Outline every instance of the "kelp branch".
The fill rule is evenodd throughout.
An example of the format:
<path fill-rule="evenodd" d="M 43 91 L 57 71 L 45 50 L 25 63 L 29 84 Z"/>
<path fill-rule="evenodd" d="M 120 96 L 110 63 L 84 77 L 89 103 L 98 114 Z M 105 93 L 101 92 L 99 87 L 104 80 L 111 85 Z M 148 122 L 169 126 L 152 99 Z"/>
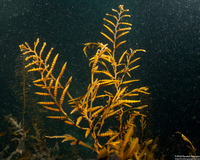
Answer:
<path fill-rule="evenodd" d="M 148 88 L 146 87 L 133 88 L 135 82 L 139 81 L 139 79 L 131 79 L 133 71 L 139 67 L 139 65 L 135 64 L 141 57 L 135 57 L 135 52 L 146 52 L 145 50 L 141 49 L 134 50 L 130 49 L 120 53 L 121 51 L 117 49 L 122 46 L 127 40 L 119 40 L 130 32 L 132 24 L 125 19 L 132 17 L 128 13 L 129 9 L 124 9 L 123 5 L 119 5 L 119 10 L 112 9 L 113 14 L 105 14 L 109 17 L 104 19 L 105 23 L 104 26 L 108 32 L 100 32 L 108 40 L 109 44 L 104 44 L 100 42 L 92 42 L 86 43 L 83 49 L 84 54 L 89 57 L 89 65 L 91 68 L 91 81 L 84 95 L 74 98 L 68 91 L 72 78 L 71 76 L 64 85 L 60 83 L 66 68 L 66 62 L 62 67 L 59 73 L 55 73 L 55 67 L 59 54 L 55 54 L 51 63 L 49 59 L 52 54 L 53 49 L 52 47 L 46 55 L 43 54 L 46 45 L 45 41 L 40 50 L 37 49 L 39 42 L 38 38 L 34 45 L 32 50 L 28 43 L 20 45 L 21 52 L 27 56 L 25 60 L 31 62 L 24 68 L 29 68 L 28 72 L 39 72 L 40 77 L 33 82 L 35 86 L 39 87 L 42 91 L 36 92 L 36 94 L 42 97 L 47 97 L 51 100 L 38 102 L 40 104 L 49 111 L 60 113 L 59 116 L 47 116 L 47 118 L 58 119 L 69 125 L 82 130 L 85 132 L 83 139 L 89 136 L 93 137 L 93 145 L 89 145 L 71 135 L 67 134 L 60 136 L 46 136 L 49 138 L 63 138 L 62 142 L 71 141 L 71 145 L 75 145 L 78 144 L 93 150 L 99 155 L 99 158 L 108 158 L 111 153 L 115 153 L 121 160 L 134 157 L 137 159 L 144 152 L 152 153 L 154 149 L 148 151 L 152 142 L 151 140 L 145 147 L 141 147 L 139 143 L 138 137 L 133 138 L 133 134 L 136 128 L 135 117 L 146 116 L 139 111 L 148 106 L 149 105 L 141 105 L 140 94 L 148 94 Z M 68 102 L 72 109 L 70 112 L 64 109 L 64 103 L 67 95 L 69 99 Z M 95 50 L 93 55 L 87 53 L 89 49 Z M 76 120 L 71 116 L 76 112 L 78 116 Z"/>

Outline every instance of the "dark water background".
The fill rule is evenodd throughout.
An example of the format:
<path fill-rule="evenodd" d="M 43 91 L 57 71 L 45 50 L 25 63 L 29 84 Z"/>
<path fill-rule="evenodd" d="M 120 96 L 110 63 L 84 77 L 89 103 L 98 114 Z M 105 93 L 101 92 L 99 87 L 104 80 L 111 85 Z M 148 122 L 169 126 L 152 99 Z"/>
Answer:
<path fill-rule="evenodd" d="M 73 87 L 76 87 L 75 92 L 83 92 L 89 81 L 89 75 L 88 58 L 85 57 L 82 51 L 84 43 L 101 41 L 106 44 L 107 42 L 99 33 L 104 30 L 102 23 L 106 13 L 111 13 L 112 8 L 118 8 L 119 4 L 123 4 L 125 8 L 130 9 L 131 19 L 130 21 L 133 25 L 131 32 L 126 38 L 128 43 L 123 47 L 136 49 L 141 48 L 147 50 L 147 54 L 142 54 L 141 66 L 137 76 L 141 79 L 142 84 L 150 88 L 151 96 L 151 114 L 153 121 L 151 129 L 154 136 L 160 137 L 160 144 L 161 152 L 168 154 L 177 154 L 170 152 L 170 147 L 176 147 L 175 143 L 176 131 L 179 131 L 185 134 L 197 148 L 200 148 L 200 46 L 200 0 L 156 0 L 147 1 L 131 0 L 116 1 L 100 0 L 75 0 L 60 0 L 55 1 L 45 0 L 41 1 L 37 0 L 20 0 L 16 1 L 12 0 L 1 0 L 0 5 L 0 78 L 0 90 L 0 118 L 9 113 L 19 117 L 19 107 L 12 89 L 15 79 L 14 74 L 14 69 L 16 64 L 15 59 L 20 54 L 18 45 L 25 42 L 33 43 L 39 37 L 41 42 L 46 41 L 49 48 L 54 47 L 56 52 L 60 53 L 59 61 L 60 65 L 67 61 L 67 73 L 73 76 Z M 59 133 L 64 135 L 64 132 Z"/>

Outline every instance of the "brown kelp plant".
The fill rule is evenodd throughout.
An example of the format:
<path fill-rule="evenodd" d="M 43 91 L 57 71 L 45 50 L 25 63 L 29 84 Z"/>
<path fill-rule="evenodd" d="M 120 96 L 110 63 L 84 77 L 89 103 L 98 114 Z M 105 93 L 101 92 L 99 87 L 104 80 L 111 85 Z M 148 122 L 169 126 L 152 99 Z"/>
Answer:
<path fill-rule="evenodd" d="M 61 71 L 57 74 L 54 69 L 59 55 L 56 54 L 51 63 L 50 56 L 52 55 L 53 47 L 45 56 L 43 52 L 47 43 L 44 42 L 40 50 L 38 50 L 39 38 L 34 44 L 33 50 L 27 43 L 20 45 L 20 49 L 26 57 L 25 60 L 31 62 L 24 67 L 29 69 L 28 72 L 38 71 L 41 76 L 32 82 L 41 89 L 36 94 L 44 98 L 45 100 L 37 103 L 40 104 L 45 108 L 53 113 L 58 113 L 53 116 L 47 116 L 47 118 L 58 119 L 71 126 L 81 130 L 84 132 L 83 141 L 69 134 L 67 134 L 60 136 L 46 136 L 49 138 L 63 138 L 62 142 L 71 141 L 71 145 L 78 144 L 91 149 L 97 153 L 100 159 L 109 159 L 109 156 L 114 154 L 118 156 L 118 159 L 123 160 L 132 158 L 137 160 L 144 159 L 154 159 L 153 151 L 156 149 L 156 143 L 149 139 L 144 142 L 139 141 L 138 137 L 133 135 L 136 127 L 135 119 L 136 117 L 143 118 L 147 116 L 141 113 L 142 109 L 147 107 L 147 105 L 142 105 L 139 95 L 142 94 L 149 94 L 146 87 L 133 88 L 133 83 L 140 80 L 138 79 L 131 79 L 132 71 L 140 66 L 135 64 L 141 57 L 134 58 L 136 53 L 141 51 L 146 52 L 142 49 L 131 50 L 131 49 L 121 52 L 122 47 L 126 40 L 119 41 L 128 34 L 131 29 L 132 24 L 126 21 L 130 16 L 128 13 L 129 9 L 124 9 L 123 5 L 119 5 L 119 10 L 112 9 L 113 14 L 105 14 L 109 17 L 104 19 L 105 23 L 104 26 L 107 30 L 108 34 L 101 32 L 102 35 L 108 40 L 109 44 L 104 44 L 100 42 L 94 42 L 86 43 L 83 50 L 86 57 L 90 52 L 95 50 L 95 54 L 91 56 L 89 64 L 91 68 L 91 81 L 84 95 L 75 98 L 69 93 L 68 89 L 72 80 L 71 76 L 64 85 L 61 82 L 67 63 L 63 64 Z M 93 139 L 92 145 L 90 145 L 85 142 L 89 136 Z M 68 96 L 68 105 L 65 103 Z M 73 109 L 69 112 L 69 106 Z"/>

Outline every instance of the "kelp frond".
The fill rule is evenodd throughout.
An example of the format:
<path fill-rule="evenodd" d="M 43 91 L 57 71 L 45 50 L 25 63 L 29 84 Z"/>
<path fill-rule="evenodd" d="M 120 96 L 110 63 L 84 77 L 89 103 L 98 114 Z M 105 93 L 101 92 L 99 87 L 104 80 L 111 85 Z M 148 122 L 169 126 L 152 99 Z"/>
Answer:
<path fill-rule="evenodd" d="M 131 79 L 132 72 L 140 66 L 135 63 L 141 58 L 139 57 L 134 58 L 136 52 L 146 52 L 142 49 L 132 50 L 133 49 L 125 50 L 121 54 L 115 51 L 127 41 L 125 40 L 120 41 L 121 38 L 128 34 L 131 29 L 132 24 L 125 19 L 131 16 L 128 13 L 129 9 L 124 9 L 122 4 L 120 5 L 118 10 L 113 9 L 114 14 L 105 14 L 109 17 L 104 19 L 105 23 L 104 26 L 108 32 L 100 32 L 112 45 L 111 49 L 108 44 L 104 44 L 99 42 L 94 42 L 86 43 L 83 50 L 85 55 L 90 57 L 91 77 L 91 81 L 87 88 L 85 94 L 79 97 L 73 98 L 68 91 L 72 78 L 71 76 L 64 85 L 61 82 L 67 63 L 64 63 L 59 73 L 55 73 L 55 69 L 59 54 L 53 55 L 53 49 L 52 47 L 46 55 L 43 53 L 47 43 L 44 42 L 40 50 L 38 51 L 39 38 L 34 44 L 33 49 L 27 43 L 20 45 L 21 52 L 27 56 L 26 60 L 31 62 L 24 67 L 29 68 L 28 72 L 38 72 L 40 77 L 33 82 L 35 86 L 39 87 L 41 91 L 37 91 L 36 94 L 42 97 L 45 97 L 45 101 L 37 102 L 49 111 L 59 113 L 59 115 L 46 116 L 48 118 L 60 120 L 67 124 L 80 129 L 84 131 L 83 139 L 89 136 L 93 137 L 93 145 L 90 146 L 82 141 L 77 139 L 73 136 L 68 134 L 61 136 L 48 136 L 48 138 L 63 138 L 63 142 L 68 141 L 72 141 L 72 145 L 78 144 L 93 150 L 98 154 L 100 158 L 104 158 L 115 152 L 121 160 L 133 157 L 140 159 L 137 157 L 142 157 L 144 152 L 147 153 L 150 144 L 152 144 L 152 140 L 148 141 L 147 142 L 145 147 L 141 147 L 139 143 L 138 137 L 133 138 L 133 134 L 135 126 L 134 121 L 135 117 L 140 116 L 146 116 L 140 112 L 142 109 L 147 107 L 147 105 L 141 105 L 140 94 L 149 94 L 146 87 L 133 88 L 132 83 L 139 81 L 139 79 Z M 67 112 L 64 107 L 66 97 L 68 97 L 68 103 L 72 108 L 71 112 Z M 92 56 L 87 53 L 89 49 L 96 50 L 96 51 Z M 79 116 L 75 119 L 73 117 L 74 113 Z M 149 152 L 149 154 L 153 154 L 153 149 Z M 121 55 L 119 56 L 115 56 L 116 53 Z M 104 139 L 104 143 L 102 143 L 101 139 Z M 52 62 L 48 59 L 53 59 Z M 113 126 L 112 121 L 115 121 Z"/>

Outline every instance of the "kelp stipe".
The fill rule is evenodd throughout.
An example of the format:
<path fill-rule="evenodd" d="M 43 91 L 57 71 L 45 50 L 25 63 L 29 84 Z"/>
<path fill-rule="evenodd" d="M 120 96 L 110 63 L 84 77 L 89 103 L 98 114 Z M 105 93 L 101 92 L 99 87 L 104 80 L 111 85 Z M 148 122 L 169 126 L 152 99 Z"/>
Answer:
<path fill-rule="evenodd" d="M 156 146 L 151 140 L 147 140 L 145 145 L 139 145 L 139 137 L 133 137 L 134 129 L 136 126 L 134 120 L 136 116 L 146 117 L 140 112 L 142 109 L 147 107 L 147 105 L 140 105 L 139 94 L 148 94 L 148 88 L 144 87 L 134 88 L 129 87 L 139 79 L 131 79 L 131 72 L 140 66 L 135 64 L 140 58 L 134 58 L 136 52 L 140 51 L 145 52 L 143 49 L 131 50 L 133 49 L 126 50 L 116 57 L 117 49 L 123 45 L 126 41 L 120 41 L 121 37 L 127 35 L 131 29 L 132 24 L 125 20 L 131 16 L 127 14 L 129 10 L 123 8 L 123 4 L 119 6 L 119 11 L 112 9 L 115 14 L 105 14 L 112 19 L 103 18 L 105 22 L 104 27 L 110 32 L 111 36 L 103 32 L 100 33 L 113 45 L 110 48 L 105 44 L 98 42 L 91 42 L 86 44 L 83 50 L 85 55 L 88 56 L 88 49 L 96 47 L 96 53 L 90 58 L 91 74 L 91 82 L 88 86 L 85 94 L 79 97 L 75 98 L 68 92 L 68 89 L 72 80 L 71 76 L 63 86 L 60 81 L 64 73 L 66 66 L 66 62 L 63 66 L 59 74 L 53 73 L 58 56 L 58 54 L 54 57 L 52 62 L 49 63 L 49 58 L 52 54 L 53 48 L 43 57 L 43 53 L 46 43 L 43 43 L 43 45 L 39 52 L 36 50 L 39 42 L 39 38 L 34 44 L 34 48 L 32 50 L 28 43 L 20 45 L 20 48 L 24 55 L 27 55 L 26 60 L 32 61 L 24 68 L 29 68 L 28 72 L 38 71 L 40 75 L 40 78 L 33 81 L 34 85 L 40 88 L 41 92 L 36 92 L 37 95 L 48 97 L 52 100 L 39 102 L 43 107 L 50 111 L 59 113 L 59 116 L 47 116 L 47 118 L 58 119 L 69 125 L 83 130 L 86 134 L 82 136 L 86 138 L 90 135 L 93 139 L 93 144 L 91 146 L 71 135 L 67 134 L 60 136 L 46 136 L 49 138 L 63 138 L 62 142 L 71 141 L 71 145 L 80 144 L 95 151 L 99 155 L 99 159 L 108 159 L 110 154 L 114 153 L 122 160 L 134 157 L 136 159 L 153 159 L 153 152 Z M 65 96 L 68 96 L 70 100 L 68 102 L 72 109 L 70 113 L 66 112 L 66 108 L 64 105 Z M 77 119 L 73 119 L 72 116 L 75 112 L 79 115 Z M 108 121 L 115 119 L 115 127 Z M 87 122 L 87 126 L 82 124 Z"/>

